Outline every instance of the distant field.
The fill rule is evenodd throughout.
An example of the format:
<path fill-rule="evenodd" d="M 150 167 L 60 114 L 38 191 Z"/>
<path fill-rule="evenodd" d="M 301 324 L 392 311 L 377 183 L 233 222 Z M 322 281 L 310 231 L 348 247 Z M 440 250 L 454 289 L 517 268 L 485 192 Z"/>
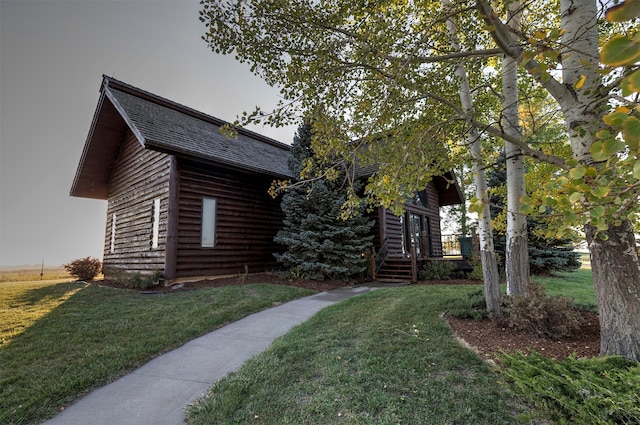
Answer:
<path fill-rule="evenodd" d="M 38 280 L 55 280 L 71 278 L 70 276 L 64 268 L 60 266 L 55 267 L 45 266 L 43 271 L 40 267 L 4 267 L 0 268 L 0 283 L 5 282 L 35 281 Z"/>

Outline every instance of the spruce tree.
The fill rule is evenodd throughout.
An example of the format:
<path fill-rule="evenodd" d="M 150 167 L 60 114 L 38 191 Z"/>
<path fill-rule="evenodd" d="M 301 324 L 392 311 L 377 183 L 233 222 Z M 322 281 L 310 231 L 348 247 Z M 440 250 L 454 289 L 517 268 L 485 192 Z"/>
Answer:
<path fill-rule="evenodd" d="M 531 273 L 535 275 L 543 275 L 561 271 L 572 271 L 580 268 L 579 253 L 575 252 L 570 239 L 566 238 L 546 238 L 540 235 L 544 234 L 546 223 L 529 215 L 527 219 L 529 260 Z M 506 164 L 504 152 L 498 159 L 495 168 L 487 173 L 489 187 L 494 189 L 502 187 L 506 184 Z M 495 250 L 499 257 L 499 263 L 504 271 L 506 242 L 504 231 L 494 230 L 494 238 Z M 491 217 L 503 217 L 501 213 L 506 206 L 504 196 L 493 192 L 491 199 Z"/>
<path fill-rule="evenodd" d="M 281 207 L 285 215 L 284 226 L 273 240 L 286 246 L 288 250 L 281 254 L 274 254 L 279 263 L 292 273 L 302 277 L 316 280 L 335 279 L 346 279 L 363 274 L 367 270 L 368 259 L 366 255 L 371 245 L 372 236 L 371 231 L 373 223 L 361 214 L 345 220 L 340 218 L 341 208 L 346 198 L 346 193 L 342 186 L 340 178 L 331 181 L 323 178 L 310 181 L 303 181 L 289 188 L 282 198 Z M 298 179 L 307 162 L 313 159 L 313 152 L 311 146 L 311 125 L 302 124 L 294 137 L 289 164 L 289 168 Z"/>

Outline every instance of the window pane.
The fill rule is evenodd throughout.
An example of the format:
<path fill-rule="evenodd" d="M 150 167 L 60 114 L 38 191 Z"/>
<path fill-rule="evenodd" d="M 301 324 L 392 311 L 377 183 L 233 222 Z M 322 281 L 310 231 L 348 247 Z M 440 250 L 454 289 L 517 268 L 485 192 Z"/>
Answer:
<path fill-rule="evenodd" d="M 201 247 L 214 247 L 215 243 L 216 202 L 216 200 L 212 198 L 203 198 L 202 208 L 201 243 Z"/>

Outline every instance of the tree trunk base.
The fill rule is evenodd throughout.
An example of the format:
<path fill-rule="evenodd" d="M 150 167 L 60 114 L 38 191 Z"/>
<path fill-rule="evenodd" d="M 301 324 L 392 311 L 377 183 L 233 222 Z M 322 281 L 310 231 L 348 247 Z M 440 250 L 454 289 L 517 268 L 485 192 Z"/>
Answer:
<path fill-rule="evenodd" d="M 597 230 L 590 225 L 584 226 L 590 253 L 594 284 L 598 302 L 601 333 L 600 355 L 619 355 L 635 361 L 640 361 L 640 264 L 632 226 L 629 221 L 625 221 L 619 226 L 612 226 L 605 232 L 600 232 L 608 238 L 604 240 L 597 234 Z"/>

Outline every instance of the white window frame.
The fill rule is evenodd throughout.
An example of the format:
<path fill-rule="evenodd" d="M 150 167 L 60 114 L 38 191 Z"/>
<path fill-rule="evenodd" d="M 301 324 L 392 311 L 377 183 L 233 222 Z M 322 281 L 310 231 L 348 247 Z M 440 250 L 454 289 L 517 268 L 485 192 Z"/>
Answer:
<path fill-rule="evenodd" d="M 215 247 L 216 241 L 216 230 L 217 208 L 217 202 L 216 198 L 204 197 L 202 199 L 201 232 L 201 247 L 206 248 L 211 248 Z"/>
<path fill-rule="evenodd" d="M 115 246 L 116 226 L 116 217 L 117 219 L 116 213 L 112 213 L 111 231 L 110 242 L 110 253 L 114 253 L 115 251 Z"/>
<path fill-rule="evenodd" d="M 151 249 L 158 249 L 159 239 L 159 233 L 160 211 L 160 198 L 156 198 L 153 202 L 152 230 L 152 234 Z"/>

